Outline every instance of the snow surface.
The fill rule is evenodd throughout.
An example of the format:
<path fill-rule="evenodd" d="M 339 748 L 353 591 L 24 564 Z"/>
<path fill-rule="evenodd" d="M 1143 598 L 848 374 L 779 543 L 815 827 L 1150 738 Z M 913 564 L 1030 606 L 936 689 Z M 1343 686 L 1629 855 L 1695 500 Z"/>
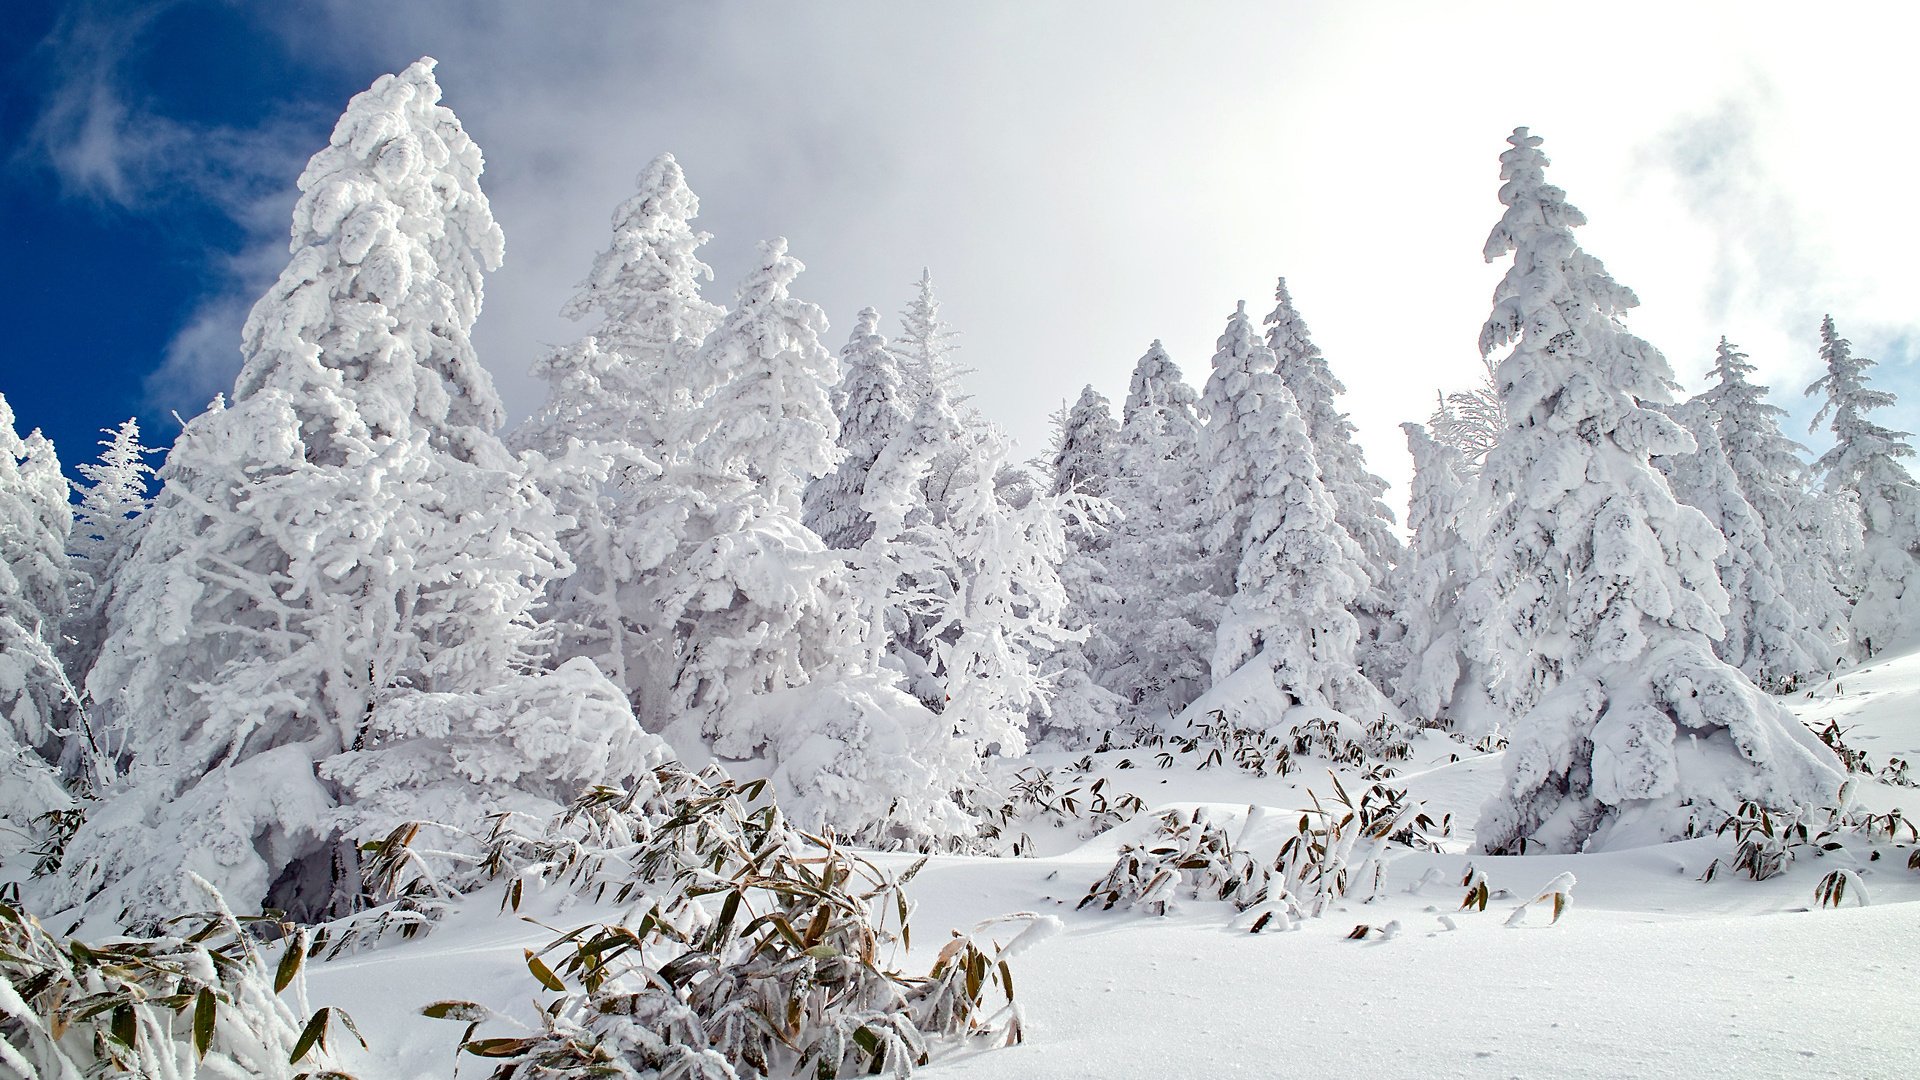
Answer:
<path fill-rule="evenodd" d="M 1234 928 L 1230 904 L 1181 900 L 1168 916 L 1074 907 L 1112 862 L 1120 844 L 1150 828 L 1148 813 L 1083 841 L 1079 822 L 1025 822 L 1040 858 L 935 856 L 913 881 L 915 952 L 897 959 L 908 973 L 924 970 L 950 927 L 964 928 L 1005 911 L 1056 913 L 1066 929 L 1012 961 L 1027 1031 L 1025 1044 L 995 1051 L 952 1047 L 922 1074 L 936 1078 L 1439 1077 L 1910 1077 L 1920 1041 L 1911 1013 L 1920 979 L 1920 878 L 1900 856 L 1867 863 L 1848 855 L 1802 858 L 1765 883 L 1724 871 L 1706 884 L 1700 874 L 1733 848 L 1730 838 L 1712 837 L 1597 854 L 1490 857 L 1472 854 L 1471 825 L 1502 782 L 1502 761 L 1425 732 L 1399 778 L 1434 818 L 1451 813 L 1454 831 L 1439 853 L 1404 852 L 1389 867 L 1384 893 L 1373 903 L 1345 903 L 1294 931 L 1251 935 Z M 614 910 L 569 902 L 558 892 L 525 900 L 520 917 L 496 913 L 497 895 L 482 893 L 432 935 L 311 966 L 311 1002 L 347 1008 L 375 1049 L 351 1065 L 361 1077 L 451 1077 L 461 1025 L 419 1017 L 419 1006 L 442 997 L 475 1000 L 524 1019 L 544 995 L 527 974 L 522 952 Z M 1157 749 L 1102 751 L 1089 774 L 1067 777 L 1075 753 L 1037 754 L 1024 764 L 1053 768 L 1061 788 L 1109 779 L 1108 798 L 1134 791 L 1153 809 L 1201 805 L 1229 820 L 1254 804 L 1295 812 L 1332 785 L 1311 763 L 1284 778 L 1156 762 Z M 1813 726 L 1836 720 L 1876 764 L 1920 753 L 1920 652 L 1872 664 L 1792 698 L 1793 710 Z M 1814 882 L 1841 864 L 1857 869 L 1872 901 L 1867 907 L 1815 908 Z M 1571 906 L 1556 923 L 1541 903 L 1513 926 L 1512 912 L 1568 872 L 1575 878 Z M 1862 805 L 1920 807 L 1920 789 L 1861 782 Z M 1459 909 L 1466 864 L 1485 872 L 1494 896 L 1485 911 Z M 915 856 L 883 853 L 881 865 L 903 870 Z M 487 1063 L 467 1057 L 462 1075 L 483 1075 Z M 1390 931 L 1350 941 L 1359 924 Z"/>

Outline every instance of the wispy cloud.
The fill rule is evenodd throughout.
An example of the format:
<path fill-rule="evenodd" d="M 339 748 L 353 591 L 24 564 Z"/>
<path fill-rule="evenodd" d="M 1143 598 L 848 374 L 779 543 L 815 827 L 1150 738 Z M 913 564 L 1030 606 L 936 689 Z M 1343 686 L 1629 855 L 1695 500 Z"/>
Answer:
<path fill-rule="evenodd" d="M 145 384 L 145 411 L 162 422 L 175 410 L 189 415 L 231 382 L 239 367 L 238 338 L 249 305 L 284 263 L 286 222 L 295 194 L 292 181 L 313 145 L 312 131 L 323 121 L 308 110 L 273 108 L 253 127 L 198 123 L 161 112 L 127 76 L 157 20 L 180 6 L 180 0 L 133 4 L 90 0 L 69 6 L 34 55 L 43 86 L 37 114 L 24 142 L 12 154 L 15 167 L 47 169 L 67 197 L 96 203 L 104 212 L 213 214 L 233 227 L 231 247 L 194 251 L 188 261 L 208 281 L 208 291 L 186 315 Z"/>

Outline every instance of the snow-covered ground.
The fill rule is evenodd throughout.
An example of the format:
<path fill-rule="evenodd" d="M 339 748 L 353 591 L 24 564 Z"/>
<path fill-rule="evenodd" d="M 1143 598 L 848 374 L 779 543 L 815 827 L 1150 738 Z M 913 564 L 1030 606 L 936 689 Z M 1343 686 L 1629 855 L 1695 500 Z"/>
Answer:
<path fill-rule="evenodd" d="M 1289 932 L 1245 933 L 1228 903 L 1183 900 L 1166 916 L 1075 905 L 1112 865 L 1119 845 L 1148 829 L 1148 813 L 1085 840 L 1081 821 L 1024 823 L 1040 858 L 934 857 L 913 881 L 915 953 L 899 958 L 903 971 L 923 971 L 947 932 L 1008 911 L 1055 913 L 1065 929 L 1013 961 L 1026 1043 L 992 1051 L 949 1050 L 925 1075 L 950 1078 L 1421 1077 L 1909 1077 L 1920 1056 L 1920 871 L 1907 869 L 1908 845 L 1868 862 L 1864 845 L 1823 857 L 1806 847 L 1782 875 L 1759 883 L 1724 868 L 1734 844 L 1725 836 L 1595 855 L 1492 857 L 1469 854 L 1477 808 L 1501 783 L 1501 760 L 1429 733 L 1397 778 L 1434 818 L 1453 815 L 1445 852 L 1401 852 L 1375 901 L 1345 903 Z M 418 1006 L 441 997 L 476 1000 L 509 1014 L 529 1015 L 537 992 L 521 953 L 606 912 L 533 900 L 522 907 L 543 925 L 498 913 L 484 895 L 430 936 L 311 967 L 312 1005 L 339 1004 L 354 1016 L 374 1049 L 358 1066 L 361 1077 L 452 1076 L 460 1025 L 419 1017 Z M 1062 789 L 1106 778 L 1109 800 L 1134 792 L 1151 808 L 1201 806 L 1228 820 L 1252 804 L 1295 813 L 1332 784 L 1312 763 L 1288 777 L 1257 777 L 1226 767 L 1159 766 L 1153 749 L 1096 754 L 1092 771 L 1068 776 L 1080 755 L 1036 755 Z M 1920 653 L 1873 663 L 1792 699 L 1794 710 L 1814 727 L 1836 721 L 1878 767 L 1894 757 L 1920 758 Z M 1814 885 L 1839 864 L 1856 869 L 1870 904 L 1817 907 Z M 1511 912 L 1566 870 L 1576 877 L 1571 908 L 1555 923 L 1544 904 L 1509 926 Z M 1920 806 L 1920 789 L 1859 780 L 1858 802 L 1873 810 Z M 1466 864 L 1484 871 L 1494 896 L 1485 911 L 1459 909 Z M 1355 926 L 1392 927 L 1391 934 L 1350 939 Z M 467 1057 L 460 1072 L 480 1076 L 488 1063 Z M 911 857 L 884 854 L 880 864 L 904 869 Z M 1700 877 L 1716 858 L 1724 867 L 1709 883 Z"/>

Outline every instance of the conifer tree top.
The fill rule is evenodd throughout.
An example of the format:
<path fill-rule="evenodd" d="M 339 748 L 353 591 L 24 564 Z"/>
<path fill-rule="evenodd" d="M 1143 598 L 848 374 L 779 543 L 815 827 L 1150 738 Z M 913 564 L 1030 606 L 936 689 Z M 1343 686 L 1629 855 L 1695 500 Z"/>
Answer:
<path fill-rule="evenodd" d="M 292 220 L 290 265 L 252 310 L 242 337 L 245 362 L 234 392 L 235 404 L 273 388 L 322 412 L 335 414 L 349 403 L 358 420 L 316 419 L 308 424 L 312 452 L 336 458 L 358 422 L 375 438 L 399 436 L 414 424 L 463 454 L 504 421 L 503 407 L 467 336 L 483 302 L 481 275 L 500 266 L 505 242 L 479 184 L 483 157 L 451 110 L 442 106 L 432 58 L 422 58 L 400 73 L 385 75 L 349 102 L 326 147 L 312 157 L 298 182 L 301 193 Z"/>
<path fill-rule="evenodd" d="M 1143 407 L 1193 408 L 1199 398 L 1193 388 L 1184 381 L 1183 373 L 1171 359 L 1159 339 L 1155 339 L 1135 365 L 1122 418 L 1129 420 Z"/>

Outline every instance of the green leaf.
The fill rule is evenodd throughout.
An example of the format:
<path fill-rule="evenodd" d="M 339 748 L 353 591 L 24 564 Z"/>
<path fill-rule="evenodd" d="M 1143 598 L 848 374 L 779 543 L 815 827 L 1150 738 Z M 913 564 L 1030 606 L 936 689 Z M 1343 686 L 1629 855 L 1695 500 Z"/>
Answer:
<path fill-rule="evenodd" d="M 137 1047 L 138 1031 L 137 1019 L 133 1006 L 129 1003 L 122 1003 L 113 1007 L 111 1014 L 110 1031 L 113 1038 L 129 1048 Z"/>
<path fill-rule="evenodd" d="M 804 955 L 820 959 L 829 959 L 841 955 L 840 951 L 832 945 L 823 943 L 810 947 L 804 951 Z"/>
<path fill-rule="evenodd" d="M 565 989 L 565 984 L 553 973 L 549 967 L 530 950 L 523 950 L 528 968 L 539 982 L 551 990 L 562 993 Z"/>
<path fill-rule="evenodd" d="M 330 1007 L 323 1007 L 314 1013 L 305 1026 L 297 1040 L 289 1058 L 289 1063 L 297 1063 L 303 1058 L 317 1045 L 324 1050 L 325 1046 L 324 1038 Z"/>
<path fill-rule="evenodd" d="M 474 1002 L 457 1000 L 443 1000 L 431 1003 L 421 1009 L 422 1015 L 431 1018 L 465 1021 L 475 1021 L 483 1019 L 487 1013 L 483 1007 Z"/>
<path fill-rule="evenodd" d="M 288 942 L 277 967 L 274 983 L 275 994 L 283 992 L 293 981 L 300 969 L 306 954 L 303 934 Z"/>
<path fill-rule="evenodd" d="M 464 1044 L 464 1048 L 467 1052 L 476 1056 L 491 1058 L 502 1058 L 519 1056 L 524 1053 L 537 1041 L 529 1038 L 490 1038 L 470 1041 Z"/>
<path fill-rule="evenodd" d="M 204 1060 L 211 1043 L 215 1027 L 217 1002 L 210 988 L 202 988 L 196 996 L 193 1023 L 193 1041 L 197 1058 Z"/>

